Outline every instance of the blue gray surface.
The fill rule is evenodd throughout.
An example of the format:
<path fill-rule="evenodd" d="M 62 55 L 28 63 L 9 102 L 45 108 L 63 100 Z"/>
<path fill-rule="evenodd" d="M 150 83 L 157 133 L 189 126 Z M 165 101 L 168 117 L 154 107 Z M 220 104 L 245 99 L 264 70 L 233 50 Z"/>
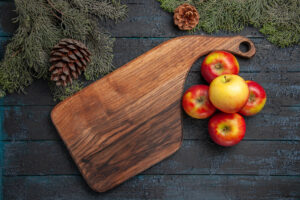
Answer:
<path fill-rule="evenodd" d="M 280 49 L 266 41 L 256 29 L 248 27 L 239 34 L 250 38 L 256 44 L 257 54 L 250 60 L 238 58 L 241 68 L 241 76 L 249 80 L 254 80 L 260 83 L 266 90 L 268 96 L 267 105 L 261 113 L 254 117 L 247 118 L 247 131 L 244 140 L 237 146 L 230 148 L 223 148 L 216 145 L 209 139 L 207 131 L 207 120 L 198 120 L 192 119 L 183 114 L 183 128 L 184 140 L 182 148 L 174 155 L 169 158 L 107 193 L 99 194 L 92 191 L 85 183 L 54 128 L 51 123 L 49 114 L 56 102 L 53 102 L 46 82 L 41 80 L 37 81 L 26 90 L 27 94 L 15 94 L 9 95 L 0 101 L 0 154 L 1 176 L 0 189 L 4 200 L 48 200 L 57 199 L 61 200 L 120 199 L 124 200 L 157 199 L 170 199 L 174 200 L 191 199 L 224 199 L 228 200 L 247 199 L 270 199 L 285 200 L 300 199 L 300 61 L 300 46 Z M 190 33 L 179 31 L 172 23 L 172 15 L 159 8 L 159 3 L 154 0 L 125 0 L 129 7 L 129 14 L 126 20 L 116 25 L 110 21 L 101 25 L 116 37 L 114 65 L 119 67 L 162 42 L 174 37 Z M 4 46 L 10 38 L 17 26 L 11 23 L 14 6 L 12 0 L 0 1 L 0 59 L 4 52 Z M 202 57 L 192 68 L 185 85 L 185 89 L 195 84 L 205 83 L 199 74 Z M 213 35 L 219 36 L 232 34 L 220 32 Z M 203 34 L 201 31 L 192 34 Z"/>

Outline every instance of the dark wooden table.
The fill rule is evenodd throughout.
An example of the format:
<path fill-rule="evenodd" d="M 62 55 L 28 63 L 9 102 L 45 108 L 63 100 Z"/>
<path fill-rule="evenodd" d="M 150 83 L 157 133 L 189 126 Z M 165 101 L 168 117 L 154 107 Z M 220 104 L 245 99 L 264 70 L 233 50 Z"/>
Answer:
<path fill-rule="evenodd" d="M 300 46 L 280 49 L 271 44 L 254 28 L 247 28 L 239 34 L 250 38 L 255 43 L 257 50 L 255 57 L 249 60 L 238 58 L 241 68 L 240 76 L 259 82 L 266 89 L 268 97 L 267 105 L 261 114 L 247 119 L 247 131 L 244 140 L 237 146 L 230 148 L 223 148 L 216 145 L 208 138 L 207 120 L 194 120 L 183 114 L 184 134 L 183 146 L 177 153 L 169 158 L 107 193 L 100 194 L 92 191 L 84 181 L 59 137 L 50 120 L 49 113 L 56 103 L 52 101 L 46 81 L 37 81 L 27 89 L 27 95 L 12 94 L 0 100 L 0 120 L 1 128 L 0 155 L 1 175 L 0 190 L 4 199 L 48 200 L 52 199 L 67 200 L 106 199 L 193 199 L 282 199 L 287 200 L 300 198 Z M 154 0 L 126 0 L 130 13 L 126 20 L 116 25 L 108 21 L 104 26 L 116 39 L 114 50 L 115 57 L 114 66 L 119 67 L 162 42 L 174 37 L 189 33 L 180 31 L 172 24 L 172 15 L 160 9 L 159 3 Z M 14 5 L 12 0 L 2 1 L 0 3 L 0 58 L 4 52 L 4 46 L 10 38 L 16 28 L 12 23 Z M 201 58 L 193 67 L 186 81 L 186 88 L 204 82 L 199 73 Z M 234 35 L 220 32 L 214 35 Z"/>

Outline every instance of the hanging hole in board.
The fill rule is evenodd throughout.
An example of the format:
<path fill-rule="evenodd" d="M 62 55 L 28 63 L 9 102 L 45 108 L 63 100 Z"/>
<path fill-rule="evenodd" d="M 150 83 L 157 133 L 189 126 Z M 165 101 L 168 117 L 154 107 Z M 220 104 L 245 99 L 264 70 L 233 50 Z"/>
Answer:
<path fill-rule="evenodd" d="M 250 49 L 251 47 L 249 42 L 245 41 L 241 43 L 240 42 L 239 50 L 244 53 L 248 53 L 246 52 L 250 51 Z"/>

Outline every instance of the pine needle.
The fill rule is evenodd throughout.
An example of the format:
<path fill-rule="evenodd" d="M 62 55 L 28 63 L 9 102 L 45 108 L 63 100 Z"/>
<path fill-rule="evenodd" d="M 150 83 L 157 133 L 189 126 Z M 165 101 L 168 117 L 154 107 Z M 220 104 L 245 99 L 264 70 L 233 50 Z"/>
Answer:
<path fill-rule="evenodd" d="M 200 15 L 200 20 L 198 25 L 194 30 L 202 30 L 208 33 L 214 33 L 220 30 L 225 31 L 238 32 L 242 30 L 247 26 L 253 26 L 260 29 L 258 30 L 265 35 L 270 42 L 278 46 L 283 47 L 300 44 L 300 0 L 157 0 L 160 2 L 163 9 L 169 12 L 173 12 L 176 7 L 183 3 L 189 3 L 197 8 Z"/>
<path fill-rule="evenodd" d="M 106 32 L 99 28 L 97 21 L 100 20 L 110 19 L 116 21 L 120 20 L 126 17 L 127 7 L 116 0 L 20 0 L 15 0 L 16 10 L 18 17 L 13 21 L 19 24 L 18 29 L 8 45 L 3 59 L 0 63 L 0 97 L 4 97 L 7 93 L 20 92 L 24 92 L 26 87 L 32 84 L 33 80 L 43 78 L 49 80 L 50 74 L 48 71 L 50 66 L 49 61 L 49 56 L 53 46 L 59 42 L 62 38 L 72 38 L 84 42 L 88 47 L 92 54 L 91 63 L 87 68 L 85 75 L 86 80 L 95 80 L 108 73 L 113 70 L 112 59 L 113 61 L 113 45 L 114 39 Z M 51 81 L 49 84 L 55 100 L 62 100 L 83 88 L 83 82 L 76 80 L 72 85 L 65 88 L 55 86 Z"/>

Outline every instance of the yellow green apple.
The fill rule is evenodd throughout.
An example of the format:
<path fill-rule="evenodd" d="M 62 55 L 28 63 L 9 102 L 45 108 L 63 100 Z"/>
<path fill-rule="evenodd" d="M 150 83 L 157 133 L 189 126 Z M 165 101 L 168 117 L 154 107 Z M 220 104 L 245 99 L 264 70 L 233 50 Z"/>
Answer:
<path fill-rule="evenodd" d="M 249 94 L 249 89 L 247 84 L 243 78 L 237 75 L 230 74 L 227 74 L 219 76 L 212 81 L 209 87 L 209 98 L 211 103 L 218 109 L 226 113 L 235 113 L 241 110 L 244 106 L 248 100 Z"/>

